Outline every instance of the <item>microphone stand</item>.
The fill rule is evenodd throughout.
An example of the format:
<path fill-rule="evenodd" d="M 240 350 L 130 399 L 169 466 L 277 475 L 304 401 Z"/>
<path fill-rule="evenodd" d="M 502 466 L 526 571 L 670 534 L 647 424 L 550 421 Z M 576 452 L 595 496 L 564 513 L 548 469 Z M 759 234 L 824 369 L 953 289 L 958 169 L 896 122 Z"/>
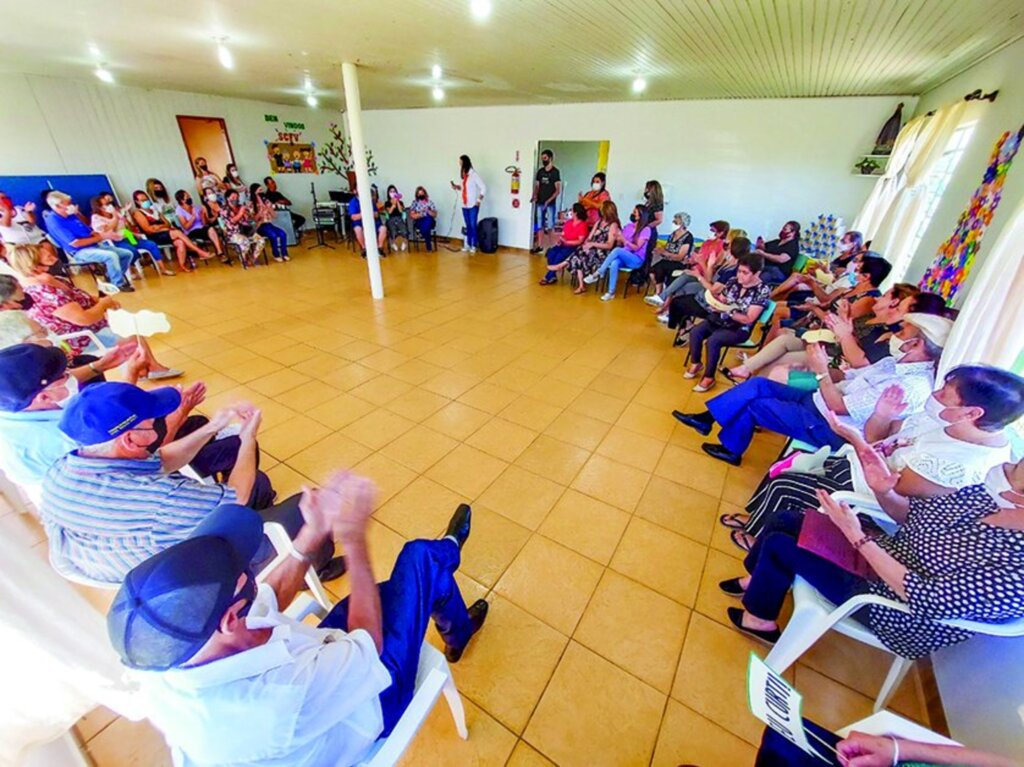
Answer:
<path fill-rule="evenodd" d="M 448 231 L 448 236 L 446 237 L 445 248 L 451 252 L 461 252 L 460 248 L 451 247 L 451 234 L 459 204 L 459 190 L 455 189 L 455 193 Z M 465 244 L 465 228 L 463 228 L 463 241 Z"/>
<path fill-rule="evenodd" d="M 317 217 L 317 211 L 318 203 L 315 188 L 315 182 L 311 182 L 311 192 L 313 200 L 313 210 L 312 210 L 314 226 L 317 243 L 307 249 L 311 250 L 321 247 L 335 250 L 334 246 L 327 243 L 324 237 L 323 231 Z"/>

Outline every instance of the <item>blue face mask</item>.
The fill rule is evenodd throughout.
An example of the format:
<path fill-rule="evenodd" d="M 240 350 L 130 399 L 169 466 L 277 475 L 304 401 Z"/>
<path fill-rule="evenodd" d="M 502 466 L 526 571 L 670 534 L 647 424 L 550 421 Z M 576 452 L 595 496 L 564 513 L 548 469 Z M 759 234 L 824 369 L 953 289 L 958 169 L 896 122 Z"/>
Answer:
<path fill-rule="evenodd" d="M 149 200 L 145 200 L 147 201 L 142 202 L 141 207 L 145 209 L 148 209 L 152 207 L 152 202 Z"/>

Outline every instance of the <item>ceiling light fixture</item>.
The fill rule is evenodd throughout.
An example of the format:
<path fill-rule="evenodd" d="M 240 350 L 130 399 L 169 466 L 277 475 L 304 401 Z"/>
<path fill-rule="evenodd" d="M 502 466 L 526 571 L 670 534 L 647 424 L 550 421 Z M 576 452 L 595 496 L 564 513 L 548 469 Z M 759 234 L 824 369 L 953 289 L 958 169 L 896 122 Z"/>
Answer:
<path fill-rule="evenodd" d="M 311 93 L 313 90 L 313 86 L 311 78 L 308 72 L 304 75 L 304 89 L 307 93 Z"/>
<path fill-rule="evenodd" d="M 105 83 L 111 84 L 114 82 L 114 78 L 111 72 L 101 65 L 94 70 L 96 77 Z"/>
<path fill-rule="evenodd" d="M 310 108 L 316 108 L 318 104 L 318 98 L 312 94 L 308 94 L 306 98 L 306 102 Z"/>
<path fill-rule="evenodd" d="M 643 93 L 647 86 L 646 80 L 641 77 L 637 77 L 632 84 L 632 91 L 637 94 Z"/>
<path fill-rule="evenodd" d="M 432 78 L 436 81 L 441 80 L 443 72 L 441 66 L 437 64 L 434 64 L 431 70 Z"/>
<path fill-rule="evenodd" d="M 490 14 L 492 9 L 491 0 L 470 0 L 470 9 L 473 16 L 478 19 L 486 19 Z"/>
<path fill-rule="evenodd" d="M 442 101 L 445 96 L 444 90 L 440 87 L 434 87 L 432 93 L 433 97 L 435 101 Z"/>
<path fill-rule="evenodd" d="M 90 43 L 88 46 L 89 53 L 95 58 L 99 58 L 101 56 L 101 52 L 95 43 Z"/>
<path fill-rule="evenodd" d="M 233 57 L 230 50 L 227 47 L 225 43 L 227 38 L 221 38 L 218 43 L 217 52 L 220 64 L 226 69 L 233 69 L 234 65 Z"/>

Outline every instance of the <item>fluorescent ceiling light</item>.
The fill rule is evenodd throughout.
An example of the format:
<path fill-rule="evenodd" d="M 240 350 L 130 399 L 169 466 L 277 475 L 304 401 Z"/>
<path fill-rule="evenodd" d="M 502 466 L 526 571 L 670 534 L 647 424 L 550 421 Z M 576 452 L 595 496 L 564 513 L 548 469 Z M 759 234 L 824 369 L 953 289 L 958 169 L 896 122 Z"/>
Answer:
<path fill-rule="evenodd" d="M 470 9 L 473 16 L 478 19 L 486 19 L 490 14 L 492 9 L 491 6 L 491 0 L 470 0 Z"/>
<path fill-rule="evenodd" d="M 434 87 L 432 92 L 433 98 L 437 101 L 441 101 L 445 98 L 445 93 L 443 89 L 439 87 Z"/>
<path fill-rule="evenodd" d="M 309 94 L 306 99 L 307 104 L 311 107 L 315 108 L 318 104 L 318 100 L 316 96 Z"/>
<path fill-rule="evenodd" d="M 644 92 L 647 86 L 646 80 L 641 77 L 637 77 L 632 84 L 632 91 L 638 94 Z"/>
<path fill-rule="evenodd" d="M 304 78 L 304 89 L 307 93 L 311 93 L 313 90 L 313 86 L 310 75 L 307 73 Z"/>
<path fill-rule="evenodd" d="M 233 69 L 234 65 L 233 57 L 230 51 L 223 42 L 219 43 L 217 52 L 219 61 L 222 66 L 227 69 Z"/>
<path fill-rule="evenodd" d="M 97 78 L 106 83 L 110 84 L 114 82 L 114 78 L 111 72 L 99 65 L 94 71 Z"/>
<path fill-rule="evenodd" d="M 435 63 L 432 68 L 431 72 L 433 80 L 440 80 L 443 74 L 441 66 Z"/>
<path fill-rule="evenodd" d="M 99 49 L 96 44 L 90 43 L 88 47 L 89 52 L 93 57 L 98 58 L 102 55 Z"/>

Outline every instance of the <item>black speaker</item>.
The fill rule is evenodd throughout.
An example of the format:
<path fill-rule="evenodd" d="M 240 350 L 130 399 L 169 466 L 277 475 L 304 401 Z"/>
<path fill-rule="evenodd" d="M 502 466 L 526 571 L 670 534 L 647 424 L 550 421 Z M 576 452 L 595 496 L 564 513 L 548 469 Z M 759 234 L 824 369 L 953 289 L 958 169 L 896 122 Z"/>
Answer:
<path fill-rule="evenodd" d="M 478 236 L 479 250 L 484 253 L 495 253 L 498 247 L 498 219 L 493 217 L 489 217 L 480 220 L 478 226 Z"/>

